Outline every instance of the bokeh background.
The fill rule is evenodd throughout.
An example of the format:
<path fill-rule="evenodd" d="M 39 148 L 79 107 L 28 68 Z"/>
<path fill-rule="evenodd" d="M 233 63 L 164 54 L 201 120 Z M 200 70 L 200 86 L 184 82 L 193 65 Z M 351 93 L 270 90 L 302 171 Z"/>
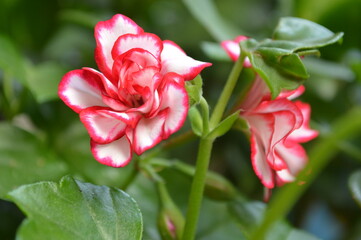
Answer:
<path fill-rule="evenodd" d="M 90 182 L 117 186 L 128 173 L 128 169 L 113 169 L 102 166 L 92 159 L 89 149 L 88 137 L 76 114 L 66 107 L 57 97 L 57 86 L 62 76 L 68 71 L 86 66 L 96 68 L 93 55 L 95 44 L 93 33 L 94 25 L 99 21 L 108 19 L 116 13 L 121 13 L 131 18 L 148 32 L 152 32 L 164 39 L 173 40 L 195 59 L 212 62 L 214 66 L 203 71 L 204 95 L 213 106 L 231 68 L 232 64 L 216 45 L 227 36 L 233 37 L 240 33 L 258 39 L 269 37 L 281 16 L 294 16 L 314 21 L 333 31 L 345 33 L 342 45 L 337 44 L 321 49 L 321 58 L 304 59 L 311 77 L 305 84 L 307 89 L 301 100 L 312 104 L 312 126 L 320 131 L 321 138 L 330 131 L 330 124 L 350 109 L 361 104 L 361 0 L 193 0 L 131 0 L 0 0 L 0 166 L 3 170 L 0 186 L 7 187 L 6 174 L 12 177 L 23 174 L 34 175 L 40 178 L 29 177 L 29 181 L 56 179 L 68 173 Z M 337 143 L 338 152 L 289 214 L 288 218 L 291 224 L 325 240 L 350 239 L 361 239 L 361 210 L 352 198 L 348 185 L 350 175 L 361 167 L 361 136 Z M 249 146 L 245 137 L 240 132 L 233 131 L 216 141 L 211 168 L 229 178 L 246 197 L 253 200 L 262 200 L 262 187 L 252 170 L 249 159 Z M 14 239 L 16 230 L 24 216 L 14 204 L 1 199 L 0 204 L 0 239 Z M 168 156 L 194 163 L 197 144 L 193 141 L 169 152 Z M 214 32 L 213 18 L 222 17 L 228 27 Z M 204 9 L 199 13 L 193 7 L 199 3 L 201 7 L 204 2 L 210 2 L 217 12 L 213 16 L 211 9 Z M 15 162 L 17 170 L 9 163 L 15 152 L 18 158 L 28 162 Z M 178 201 L 185 201 L 182 196 L 177 197 L 177 189 L 170 190 Z M 36 171 L 44 166 L 50 169 L 47 175 Z M 37 159 L 40 155 L 47 156 L 46 160 Z M 304 146 L 310 149 L 313 141 Z M 187 123 L 183 131 L 190 129 Z M 242 88 L 241 82 L 235 92 Z"/>

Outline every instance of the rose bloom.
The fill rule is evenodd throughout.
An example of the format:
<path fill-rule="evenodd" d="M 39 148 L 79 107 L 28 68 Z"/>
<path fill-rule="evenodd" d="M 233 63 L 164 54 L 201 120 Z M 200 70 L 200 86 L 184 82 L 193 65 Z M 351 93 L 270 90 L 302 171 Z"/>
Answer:
<path fill-rule="evenodd" d="M 293 102 L 291 100 L 301 95 L 305 90 L 304 85 L 293 91 L 282 91 L 276 99 L 272 100 L 270 92 L 264 81 L 257 75 L 256 76 L 253 85 L 242 103 L 240 107 L 241 111 L 240 116 L 247 120 L 250 128 L 251 136 L 251 156 L 252 164 L 256 174 L 260 179 L 263 185 L 270 189 L 288 182 L 294 181 L 297 173 L 303 169 L 307 162 L 307 155 L 304 149 L 299 143 L 307 142 L 319 135 L 317 131 L 310 129 L 309 124 L 311 110 L 309 105 L 300 101 Z M 232 60 L 236 61 L 240 53 L 239 42 L 248 39 L 240 35 L 234 40 L 226 41 L 221 44 L 230 56 Z M 245 62 L 245 67 L 251 67 L 250 62 Z M 234 47 L 238 45 L 238 50 Z"/>
<path fill-rule="evenodd" d="M 172 41 L 162 40 L 154 34 L 147 33 L 128 17 L 118 14 L 109 20 L 98 23 L 95 27 L 95 36 L 96 42 L 95 59 L 100 71 L 90 68 L 85 68 L 68 72 L 62 79 L 59 85 L 59 96 L 69 107 L 79 114 L 81 120 L 88 131 L 91 139 L 91 150 L 96 160 L 103 164 L 115 167 L 121 167 L 127 165 L 131 159 L 133 151 L 139 155 L 168 137 L 183 125 L 188 111 L 188 97 L 185 87 L 185 81 L 194 79 L 203 69 L 211 64 L 195 60 L 187 56 L 181 48 Z"/>

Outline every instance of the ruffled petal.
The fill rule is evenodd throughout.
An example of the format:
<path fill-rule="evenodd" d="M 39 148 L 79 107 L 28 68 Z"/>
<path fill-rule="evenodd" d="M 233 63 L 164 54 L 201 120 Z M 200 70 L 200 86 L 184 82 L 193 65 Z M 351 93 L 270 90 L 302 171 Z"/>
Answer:
<path fill-rule="evenodd" d="M 262 140 L 257 137 L 257 135 L 252 134 L 251 137 L 251 159 L 254 170 L 256 174 L 261 181 L 264 186 L 268 188 L 273 188 L 274 186 L 274 172 L 269 166 L 266 159 L 266 154 L 264 151 Z"/>
<path fill-rule="evenodd" d="M 99 144 L 93 141 L 91 141 L 91 148 L 93 155 L 97 161 L 105 165 L 113 167 L 123 167 L 127 165 L 130 161 L 132 157 L 132 153 L 130 144 L 126 136 L 123 136 L 123 137 L 117 140 L 107 144 Z"/>
<path fill-rule="evenodd" d="M 204 68 L 212 65 L 213 64 L 195 60 L 184 53 L 184 52 L 178 45 L 171 41 L 165 40 L 163 42 L 164 46 L 163 50 L 161 54 L 161 62 L 162 68 L 161 73 L 165 75 L 166 73 L 170 72 L 174 72 L 182 76 L 186 80 L 191 80 L 195 78 Z"/>
<path fill-rule="evenodd" d="M 93 74 L 98 76 L 102 84 L 102 86 L 104 90 L 107 95 L 113 98 L 117 98 L 117 90 L 116 86 L 114 86 L 112 82 L 105 77 L 102 73 L 94 69 L 86 67 L 84 67 L 83 70 L 88 71 L 93 73 Z"/>
<path fill-rule="evenodd" d="M 300 96 L 304 93 L 305 89 L 306 88 L 302 85 L 297 88 L 298 89 L 292 90 L 283 90 L 279 95 L 277 98 L 278 99 L 282 98 L 286 98 L 290 100 L 292 100 Z"/>
<path fill-rule="evenodd" d="M 107 106 L 102 100 L 102 92 L 103 90 L 101 81 L 98 74 L 94 74 L 93 72 L 88 70 L 83 69 L 81 70 L 75 70 L 71 71 L 64 75 L 59 85 L 58 93 L 60 98 L 73 110 L 78 113 L 82 110 L 89 107 L 96 106 Z"/>
<path fill-rule="evenodd" d="M 189 106 L 188 99 L 188 95 L 183 85 L 177 83 L 179 75 L 172 73 L 165 75 L 165 81 L 169 82 L 162 91 L 161 96 L 162 101 L 160 109 L 168 109 L 167 117 L 165 121 L 164 128 L 164 134 L 163 138 L 167 138 L 173 133 L 180 129 L 186 119 L 187 114 Z M 175 80 L 172 79 L 175 78 Z"/>
<path fill-rule="evenodd" d="M 275 150 L 276 155 L 284 161 L 287 165 L 288 169 L 290 173 L 291 174 L 295 176 L 298 172 L 302 170 L 306 164 L 308 160 L 307 155 L 304 149 L 300 144 L 294 142 L 288 141 L 286 141 L 283 143 L 278 144 Z"/>
<path fill-rule="evenodd" d="M 109 143 L 123 136 L 128 125 L 134 126 L 138 120 L 137 116 L 124 113 L 115 112 L 110 109 L 97 107 L 90 107 L 80 112 L 80 119 L 83 123 L 87 129 L 93 141 L 97 142 L 102 144 Z"/>
<path fill-rule="evenodd" d="M 221 45 L 225 51 L 226 51 L 230 58 L 234 61 L 236 61 L 240 55 L 240 47 L 238 42 L 231 40 L 226 40 L 221 42 Z"/>
<path fill-rule="evenodd" d="M 167 113 L 166 111 L 162 111 L 156 116 L 152 118 L 144 118 L 140 120 L 134 130 L 133 139 L 133 148 L 135 152 L 139 155 L 145 151 L 151 148 L 160 142 L 163 138 L 163 128 Z"/>
<path fill-rule="evenodd" d="M 143 29 L 138 26 L 134 21 L 127 17 L 118 13 L 109 20 L 100 22 L 95 26 L 95 37 L 96 41 L 95 58 L 98 66 L 101 72 L 111 80 L 111 71 L 113 63 L 113 59 L 111 53 L 114 44 L 119 37 L 120 36 L 126 34 L 138 34 L 143 33 Z"/>
<path fill-rule="evenodd" d="M 289 140 L 301 143 L 307 142 L 313 139 L 318 136 L 318 131 L 312 129 L 311 130 L 309 125 L 311 110 L 310 105 L 302 102 L 300 101 L 296 101 L 295 103 L 296 105 L 300 110 L 303 116 L 303 122 L 301 127 L 297 129 L 294 130 L 287 138 L 287 140 Z"/>
<path fill-rule="evenodd" d="M 162 51 L 163 47 L 163 43 L 160 38 L 156 35 L 151 33 L 143 33 L 141 34 L 136 34 L 138 35 L 131 34 L 127 34 L 119 37 L 116 41 L 113 48 L 112 49 L 112 53 L 113 59 L 115 59 L 119 56 L 128 51 L 132 49 L 143 49 L 147 51 L 153 55 L 156 59 L 159 59 L 161 51 Z"/>

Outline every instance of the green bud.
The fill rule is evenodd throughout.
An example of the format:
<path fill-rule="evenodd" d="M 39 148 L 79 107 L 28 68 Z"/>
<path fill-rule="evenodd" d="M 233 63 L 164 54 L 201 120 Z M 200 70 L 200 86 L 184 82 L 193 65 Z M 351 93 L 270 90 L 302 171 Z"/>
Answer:
<path fill-rule="evenodd" d="M 158 218 L 158 226 L 159 232 L 163 240 L 177 240 L 181 239 L 185 222 L 183 215 L 179 209 L 171 199 L 167 190 L 164 183 L 160 182 L 158 185 L 159 195 L 160 197 L 161 207 Z"/>

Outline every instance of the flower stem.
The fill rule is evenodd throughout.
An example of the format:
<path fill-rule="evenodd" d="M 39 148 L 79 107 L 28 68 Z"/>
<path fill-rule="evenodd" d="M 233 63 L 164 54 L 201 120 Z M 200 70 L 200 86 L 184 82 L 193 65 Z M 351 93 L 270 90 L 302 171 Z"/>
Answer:
<path fill-rule="evenodd" d="M 234 88 L 235 87 L 240 74 L 243 68 L 243 63 L 246 56 L 246 55 L 242 53 L 245 51 L 242 51 L 240 56 L 234 65 L 226 83 L 212 114 L 210 121 L 210 128 L 213 129 L 220 121 L 221 120 L 225 110 Z"/>
<path fill-rule="evenodd" d="M 185 240 L 193 240 L 195 235 L 198 220 L 202 201 L 203 194 L 206 175 L 210 159 L 213 143 L 214 139 L 201 139 L 197 158 L 196 169 L 191 188 L 191 191 L 189 199 L 189 203 L 186 218 L 186 222 L 184 231 L 182 239 Z"/>
<path fill-rule="evenodd" d="M 209 131 L 212 131 L 213 128 L 218 125 L 221 120 L 232 93 L 243 67 L 243 63 L 245 55 L 241 54 L 241 55 L 235 64 L 228 78 L 220 97 L 212 114 L 212 116 L 208 124 L 208 106 L 204 99 L 202 99 L 201 104 L 203 116 L 203 126 L 208 128 L 203 130 L 203 135 L 201 138 L 198 151 L 195 174 L 193 178 L 187 211 L 185 228 L 183 233 L 182 240 L 193 240 L 196 232 L 197 224 L 199 218 L 201 205 L 203 197 L 204 187 L 213 145 L 215 138 L 206 137 Z"/>

